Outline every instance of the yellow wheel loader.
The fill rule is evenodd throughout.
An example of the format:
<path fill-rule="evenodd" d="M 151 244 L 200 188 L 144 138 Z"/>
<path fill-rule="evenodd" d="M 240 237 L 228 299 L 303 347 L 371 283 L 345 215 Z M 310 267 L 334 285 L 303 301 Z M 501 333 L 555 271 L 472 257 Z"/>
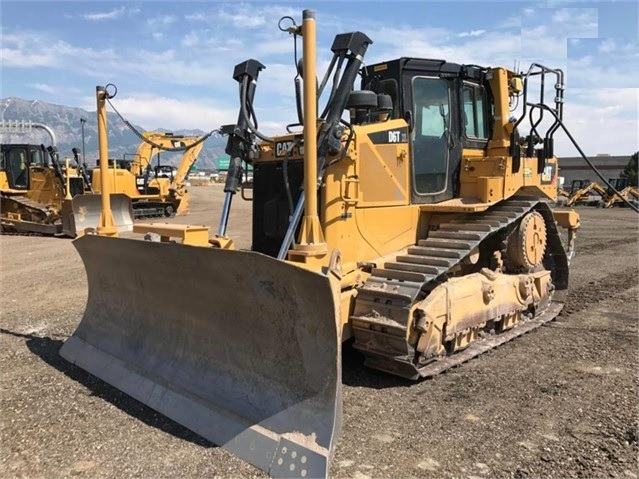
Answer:
<path fill-rule="evenodd" d="M 176 135 L 166 132 L 145 132 L 141 134 L 142 141 L 131 161 L 125 167 L 117 168 L 118 164 L 110 165 L 107 180 L 110 184 L 110 191 L 126 195 L 131 199 L 134 214 L 136 218 L 160 217 L 165 216 L 184 215 L 188 213 L 189 205 L 189 195 L 186 185 L 188 174 L 194 165 L 203 146 L 205 136 L 192 136 Z M 153 156 L 161 151 L 182 151 L 183 153 L 175 174 L 165 177 L 158 176 L 158 171 L 153 171 L 152 162 Z M 101 191 L 101 177 L 99 167 L 93 170 L 92 184 L 97 191 Z"/>
<path fill-rule="evenodd" d="M 100 197 L 92 194 L 91 185 L 75 151 L 76 168 L 70 168 L 68 160 L 64 166 L 59 158 L 55 142 L 55 134 L 50 128 L 43 124 L 21 122 L 20 124 L 43 129 L 49 133 L 52 144 L 46 148 L 42 145 L 24 144 L 0 144 L 1 155 L 0 164 L 0 224 L 3 232 L 44 234 L 49 235 L 60 235 L 74 237 L 86 228 L 95 228 L 101 209 Z M 127 198 L 122 195 L 114 195 L 112 200 L 115 222 L 119 231 L 131 230 L 133 218 L 131 208 Z"/>
<path fill-rule="evenodd" d="M 237 124 L 221 128 L 229 135 L 226 151 L 231 157 L 219 230 L 213 236 L 200 226 L 138 224 L 134 230 L 158 233 L 161 242 L 86 235 L 74 242 L 87 270 L 89 292 L 87 308 L 78 328 L 59 351 L 64 358 L 275 477 L 326 477 L 341 424 L 341 344 L 350 338 L 368 367 L 414 380 L 433 376 L 554 319 L 561 310 L 568 286 L 569 262 L 580 217 L 572 210 L 553 211 L 548 204 L 556 199 L 558 163 L 553 153 L 553 134 L 562 126 L 564 73 L 535 63 L 526 73 L 430 59 L 402 58 L 362 67 L 371 40 L 362 32 L 338 34 L 331 47 L 334 56 L 322 80 L 317 81 L 315 13 L 305 10 L 302 25 L 279 26 L 304 44 L 297 75 L 303 79 L 303 97 L 298 95 L 298 117 L 283 136 L 269 137 L 258 130 L 253 103 L 258 76 L 265 66 L 252 59 L 237 65 L 232 76 L 240 85 L 240 111 Z M 251 251 L 235 250 L 226 226 L 245 162 L 253 165 L 253 235 Z M 553 105 L 536 100 L 533 86 L 549 83 L 556 89 Z M 521 117 L 511 119 L 510 106 L 520 96 Z M 98 91 L 98 109 L 107 93 Z M 558 228 L 566 228 L 567 247 Z M 171 290 L 171 296 L 151 294 Z"/>

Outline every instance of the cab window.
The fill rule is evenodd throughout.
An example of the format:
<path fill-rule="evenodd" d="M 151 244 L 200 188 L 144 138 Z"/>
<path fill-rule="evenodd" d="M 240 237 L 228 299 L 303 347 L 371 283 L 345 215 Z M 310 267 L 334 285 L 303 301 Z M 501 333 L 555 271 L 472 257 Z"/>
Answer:
<path fill-rule="evenodd" d="M 466 83 L 463 86 L 462 98 L 463 106 L 463 122 L 465 130 L 465 134 L 467 138 L 472 139 L 486 140 L 489 138 L 487 102 L 485 89 L 481 85 Z"/>
<path fill-rule="evenodd" d="M 33 165 L 40 166 L 44 165 L 44 158 L 42 150 L 38 149 L 34 149 L 30 151 L 30 165 Z"/>

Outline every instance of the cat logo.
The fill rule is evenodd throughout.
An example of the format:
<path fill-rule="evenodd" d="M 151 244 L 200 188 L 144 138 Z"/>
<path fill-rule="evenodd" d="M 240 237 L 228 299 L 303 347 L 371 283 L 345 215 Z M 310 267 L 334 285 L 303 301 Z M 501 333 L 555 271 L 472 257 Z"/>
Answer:
<path fill-rule="evenodd" d="M 292 146 L 297 142 L 292 141 L 286 141 L 276 142 L 275 147 L 275 157 L 284 157 L 288 154 L 290 156 L 303 156 L 304 152 L 303 146 Z"/>

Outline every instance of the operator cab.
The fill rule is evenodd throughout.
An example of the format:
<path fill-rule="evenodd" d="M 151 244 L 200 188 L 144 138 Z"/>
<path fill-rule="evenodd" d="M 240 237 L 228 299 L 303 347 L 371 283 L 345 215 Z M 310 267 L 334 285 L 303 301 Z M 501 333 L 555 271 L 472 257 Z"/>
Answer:
<path fill-rule="evenodd" d="M 410 136 L 412 203 L 437 203 L 459 196 L 459 173 L 463 149 L 485 149 L 490 136 L 490 126 L 493 116 L 485 69 L 475 66 L 467 66 L 436 60 L 409 58 L 395 60 L 366 67 L 361 86 L 363 90 L 370 90 L 378 94 L 389 95 L 392 100 L 390 118 L 404 118 L 409 125 Z"/>
<path fill-rule="evenodd" d="M 20 144 L 4 144 L 0 146 L 1 153 L 0 170 L 5 171 L 7 176 L 7 180 L 11 189 L 22 190 L 28 190 L 30 185 L 29 180 L 29 167 L 34 166 L 45 166 L 45 154 L 42 145 Z"/>

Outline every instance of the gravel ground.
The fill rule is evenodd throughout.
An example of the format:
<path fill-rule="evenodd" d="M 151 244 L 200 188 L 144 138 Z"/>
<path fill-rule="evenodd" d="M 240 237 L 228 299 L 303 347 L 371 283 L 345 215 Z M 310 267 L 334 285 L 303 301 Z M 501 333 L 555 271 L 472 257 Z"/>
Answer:
<path fill-rule="evenodd" d="M 509 478 L 612 477 L 637 478 L 638 468 L 638 267 L 637 215 L 626 209 L 581 208 L 582 226 L 578 239 L 578 252 L 571 269 L 571 288 L 566 307 L 557 320 L 441 376 L 415 384 L 363 368 L 361 357 L 347 346 L 344 352 L 344 426 L 331 471 L 333 477 Z M 33 478 L 78 477 L 102 478 L 227 477 L 264 476 L 261 472 L 61 359 L 57 352 L 81 319 L 87 295 L 83 267 L 69 239 L 38 237 L 1 236 L 0 392 L 1 476 Z M 216 229 L 223 192 L 221 185 L 192 188 L 192 215 L 171 221 L 207 224 Z M 228 230 L 241 247 L 249 247 L 251 205 L 236 199 Z"/>

